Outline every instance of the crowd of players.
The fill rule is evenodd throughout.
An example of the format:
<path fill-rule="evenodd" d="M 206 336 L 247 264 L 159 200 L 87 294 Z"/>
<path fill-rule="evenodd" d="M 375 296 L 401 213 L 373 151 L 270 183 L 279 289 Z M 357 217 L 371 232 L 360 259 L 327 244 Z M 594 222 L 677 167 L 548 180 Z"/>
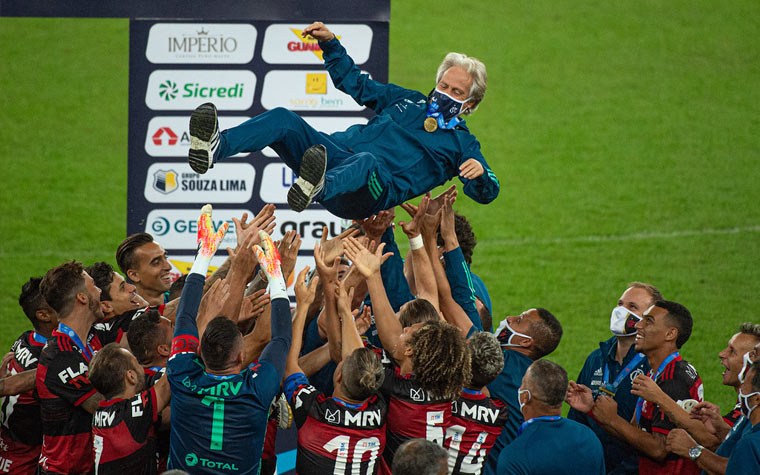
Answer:
<path fill-rule="evenodd" d="M 333 239 L 323 236 L 313 251 L 316 269 L 293 275 L 301 238 L 291 230 L 276 244 L 268 237 L 275 227 L 274 206 L 267 205 L 252 219 L 234 220 L 238 244 L 223 265 L 207 278 L 210 261 L 228 226 L 213 230 L 210 207 L 201 210 L 198 253 L 189 274 L 172 283 L 165 250 L 146 233 L 129 236 L 118 247 L 115 258 L 122 275 L 103 261 L 86 267 L 72 260 L 24 283 L 18 303 L 34 327 L 20 336 L 1 363 L 2 425 L 0 432 L 0 474 L 132 474 L 181 473 L 272 474 L 277 467 L 274 446 L 278 428 L 298 428 L 296 471 L 300 474 L 483 474 L 640 473 L 644 474 L 757 473 L 760 467 L 760 372 L 760 325 L 744 324 L 718 356 L 725 368 L 722 383 L 735 389 L 739 402 L 724 416 L 716 405 L 703 401 L 703 385 L 695 368 L 678 355 L 692 331 L 692 318 L 685 306 L 666 300 L 654 286 L 634 281 L 621 295 L 609 319 L 612 336 L 589 355 L 577 380 L 569 381 L 565 369 L 546 358 L 557 348 L 563 333 L 560 321 L 545 308 L 532 308 L 506 319 L 492 332 L 492 306 L 485 284 L 469 270 L 476 239 L 466 218 L 452 210 L 457 191 L 452 187 L 439 197 L 401 205 L 411 218 L 398 223 L 409 240 L 409 253 L 402 257 L 394 240 L 394 208 L 358 222 Z M 294 280 L 296 306 L 292 309 L 286 291 L 289 278 Z M 563 401 L 572 406 L 567 418 L 561 416 Z"/>

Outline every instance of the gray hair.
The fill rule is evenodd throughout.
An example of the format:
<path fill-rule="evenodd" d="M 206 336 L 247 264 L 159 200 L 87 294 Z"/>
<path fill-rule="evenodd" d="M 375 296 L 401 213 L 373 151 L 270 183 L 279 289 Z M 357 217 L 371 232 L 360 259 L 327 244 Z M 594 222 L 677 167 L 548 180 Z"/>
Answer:
<path fill-rule="evenodd" d="M 477 109 L 485 94 L 487 85 L 487 74 L 485 65 L 478 59 L 460 53 L 450 52 L 445 57 L 437 71 L 436 84 L 439 82 L 446 71 L 453 67 L 459 67 L 466 71 L 472 78 L 472 85 L 469 94 L 470 99 L 476 103 L 462 114 L 469 114 L 473 112 Z"/>
<path fill-rule="evenodd" d="M 557 408 L 561 407 L 567 393 L 568 385 L 568 379 L 566 371 L 559 364 L 544 359 L 540 359 L 533 362 L 529 367 L 525 375 L 529 379 L 533 386 L 533 392 L 532 396 L 539 400 L 550 407 Z"/>
<path fill-rule="evenodd" d="M 471 384 L 475 387 L 479 388 L 488 384 L 494 380 L 502 371 L 504 367 L 504 359 L 499 341 L 495 335 L 487 332 L 477 332 L 467 340 L 471 354 L 471 363 L 472 371 Z"/>

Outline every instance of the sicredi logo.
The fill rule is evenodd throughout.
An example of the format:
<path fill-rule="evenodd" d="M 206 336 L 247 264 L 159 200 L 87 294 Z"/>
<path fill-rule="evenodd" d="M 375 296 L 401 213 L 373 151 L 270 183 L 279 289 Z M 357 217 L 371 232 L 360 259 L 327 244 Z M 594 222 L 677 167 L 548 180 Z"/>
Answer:
<path fill-rule="evenodd" d="M 154 110 L 192 110 L 204 102 L 214 102 L 218 110 L 247 110 L 252 106 L 257 77 L 250 71 L 242 70 L 155 70 L 149 77 L 145 100 L 148 107 Z"/>
<path fill-rule="evenodd" d="M 146 177 L 144 193 L 146 200 L 153 203 L 247 203 L 251 198 L 253 191 L 255 176 L 255 169 L 250 163 L 217 163 L 211 172 L 201 175 L 193 171 L 187 163 L 153 163 L 149 168 Z"/>
<path fill-rule="evenodd" d="M 257 32 L 253 25 L 227 23 L 223 24 L 203 23 L 157 23 L 152 26 L 149 33 L 146 51 L 146 57 L 151 63 L 160 64 L 194 63 L 213 64 L 247 64 L 252 60 L 257 36 Z"/>
<path fill-rule="evenodd" d="M 193 209 L 155 209 L 150 211 L 146 220 L 145 232 L 149 233 L 166 249 L 182 249 L 195 250 L 197 246 L 197 221 L 200 214 L 200 207 Z M 218 230 L 222 223 L 228 222 L 230 226 L 219 248 L 236 247 L 236 240 L 235 227 L 232 218 L 240 218 L 244 212 L 248 212 L 249 218 L 256 215 L 249 210 L 241 209 L 214 209 L 212 218 L 214 229 Z"/>
<path fill-rule="evenodd" d="M 284 107 L 291 110 L 320 111 L 362 111 L 364 107 L 356 103 L 352 97 L 335 88 L 325 72 L 285 70 L 274 70 L 266 73 L 261 99 L 262 106 L 270 110 L 276 107 Z M 310 87 L 313 83 L 315 74 L 325 75 L 325 93 L 316 92 Z"/>
<path fill-rule="evenodd" d="M 356 116 L 358 117 L 302 117 L 308 124 L 316 130 L 329 134 L 337 132 L 344 131 L 352 125 L 361 124 L 366 124 L 368 120 L 364 117 Z M 276 157 L 278 156 L 274 150 L 269 147 L 262 149 L 263 154 L 268 157 Z M 281 200 L 274 200 L 264 199 L 264 201 L 271 202 L 278 202 L 286 203 L 285 197 Z"/>
<path fill-rule="evenodd" d="M 309 37 L 303 38 L 302 34 L 305 24 L 278 24 L 267 27 L 265 34 L 261 56 L 269 64 L 323 64 L 322 50 L 315 39 Z M 358 24 L 341 24 L 330 27 L 356 64 L 363 64 L 368 60 L 373 37 L 373 31 L 368 25 Z"/>
<path fill-rule="evenodd" d="M 323 226 L 327 226 L 328 230 L 328 238 L 334 237 L 340 234 L 343 230 L 343 220 L 324 209 L 308 209 L 298 213 L 289 209 L 277 209 L 274 214 L 275 218 L 276 226 L 272 234 L 272 239 L 275 240 L 281 239 L 286 232 L 294 230 L 302 237 L 301 250 L 313 250 L 314 246 L 320 239 L 322 235 Z"/>
<path fill-rule="evenodd" d="M 156 157 L 187 157 L 190 145 L 189 126 L 189 115 L 185 117 L 169 116 L 163 116 L 154 117 L 149 121 L 146 133 L 145 150 L 149 155 Z M 220 130 L 234 127 L 249 119 L 244 116 L 219 116 Z M 235 156 L 243 156 L 248 154 L 243 153 Z"/>

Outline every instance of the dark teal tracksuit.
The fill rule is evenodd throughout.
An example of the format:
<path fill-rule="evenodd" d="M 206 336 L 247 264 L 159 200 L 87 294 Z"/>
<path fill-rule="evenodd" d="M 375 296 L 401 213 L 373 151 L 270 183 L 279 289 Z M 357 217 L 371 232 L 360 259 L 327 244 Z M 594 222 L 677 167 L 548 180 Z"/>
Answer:
<path fill-rule="evenodd" d="M 324 189 L 315 199 L 331 212 L 343 218 L 361 219 L 425 193 L 458 175 L 460 165 L 469 158 L 476 158 L 484 168 L 483 175 L 473 180 L 462 179 L 464 193 L 476 201 L 485 204 L 496 198 L 499 192 L 499 182 L 484 159 L 478 142 L 463 122 L 454 129 L 426 132 L 423 127 L 428 101 L 424 94 L 392 84 L 385 84 L 372 80 L 358 68 L 337 39 L 321 43 L 325 65 L 336 88 L 353 97 L 356 102 L 372 109 L 378 114 L 366 124 L 353 126 L 342 132 L 327 134 L 315 130 L 296 114 L 284 108 L 275 108 L 249 120 L 237 127 L 223 131 L 215 159 L 231 156 L 237 153 L 257 151 L 270 145 L 291 169 L 298 172 L 302 155 L 307 148 L 322 143 L 327 149 L 328 162 Z"/>

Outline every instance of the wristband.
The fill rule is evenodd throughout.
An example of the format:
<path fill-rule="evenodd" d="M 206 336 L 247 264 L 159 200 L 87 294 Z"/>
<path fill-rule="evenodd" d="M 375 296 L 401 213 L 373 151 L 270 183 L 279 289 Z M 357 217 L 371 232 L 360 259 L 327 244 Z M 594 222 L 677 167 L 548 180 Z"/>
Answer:
<path fill-rule="evenodd" d="M 421 235 L 417 235 L 417 236 L 409 238 L 409 242 L 410 248 L 411 250 L 415 250 L 419 249 L 423 247 L 423 240 Z"/>

